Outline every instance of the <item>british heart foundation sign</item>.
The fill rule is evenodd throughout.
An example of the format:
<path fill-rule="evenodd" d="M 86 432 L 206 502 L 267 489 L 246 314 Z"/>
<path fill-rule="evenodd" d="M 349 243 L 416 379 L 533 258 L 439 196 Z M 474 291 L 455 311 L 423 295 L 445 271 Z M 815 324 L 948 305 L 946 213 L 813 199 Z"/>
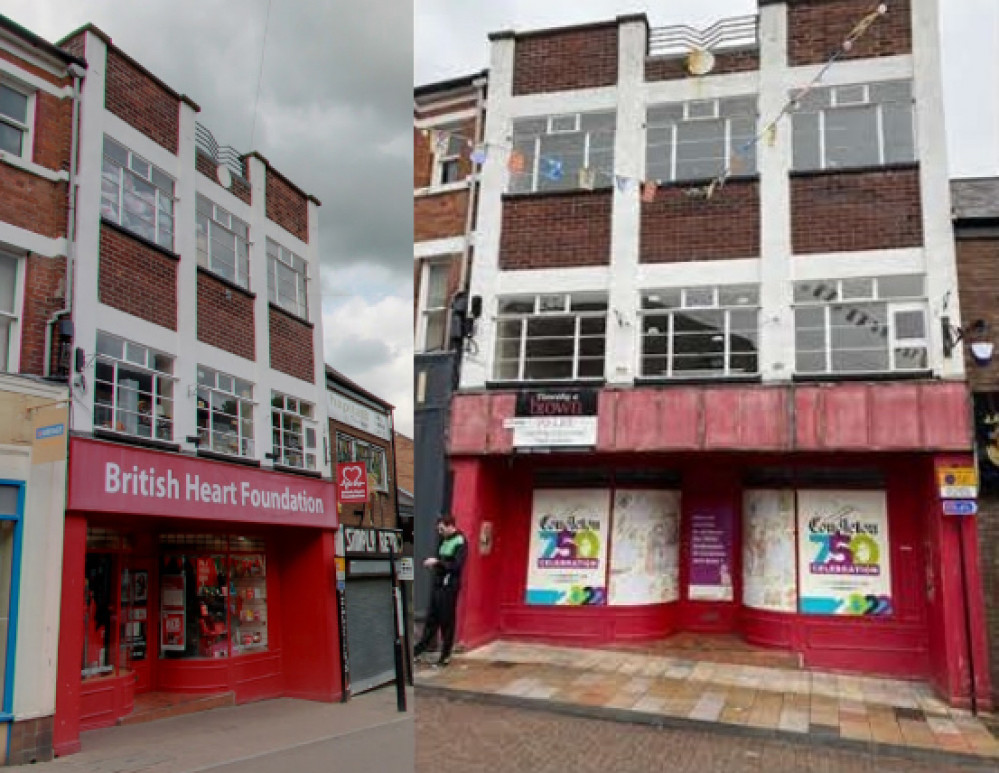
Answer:
<path fill-rule="evenodd" d="M 337 498 L 339 502 L 348 503 L 366 503 L 368 498 L 367 481 L 367 474 L 364 463 L 344 463 L 337 466 Z"/>

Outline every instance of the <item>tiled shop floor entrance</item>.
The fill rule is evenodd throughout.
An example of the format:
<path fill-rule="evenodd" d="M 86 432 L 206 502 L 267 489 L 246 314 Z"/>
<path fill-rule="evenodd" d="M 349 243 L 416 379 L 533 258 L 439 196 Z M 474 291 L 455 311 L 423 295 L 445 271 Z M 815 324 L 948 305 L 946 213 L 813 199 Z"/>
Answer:
<path fill-rule="evenodd" d="M 499 641 L 456 657 L 449 668 L 439 670 L 423 669 L 417 674 L 418 685 L 457 692 L 504 696 L 600 709 L 649 716 L 724 724 L 774 732 L 964 754 L 999 759 L 999 742 L 979 719 L 964 710 L 953 709 L 934 696 L 933 689 L 924 683 L 785 668 L 708 661 L 689 657 L 677 657 L 650 651 L 594 650 Z"/>

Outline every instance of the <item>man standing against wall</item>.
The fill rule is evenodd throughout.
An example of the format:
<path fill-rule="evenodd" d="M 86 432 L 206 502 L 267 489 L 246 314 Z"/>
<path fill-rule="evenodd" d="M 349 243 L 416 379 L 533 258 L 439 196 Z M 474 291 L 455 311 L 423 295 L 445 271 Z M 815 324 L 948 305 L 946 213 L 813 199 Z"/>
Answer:
<path fill-rule="evenodd" d="M 415 657 L 420 658 L 429 647 L 440 629 L 442 644 L 437 665 L 443 667 L 449 664 L 454 641 L 457 604 L 464 564 L 467 556 L 467 539 L 458 529 L 452 515 L 443 515 L 438 522 L 438 530 L 441 536 L 436 556 L 425 560 L 423 565 L 433 571 L 433 587 L 429 610 L 422 637 L 413 650 Z"/>

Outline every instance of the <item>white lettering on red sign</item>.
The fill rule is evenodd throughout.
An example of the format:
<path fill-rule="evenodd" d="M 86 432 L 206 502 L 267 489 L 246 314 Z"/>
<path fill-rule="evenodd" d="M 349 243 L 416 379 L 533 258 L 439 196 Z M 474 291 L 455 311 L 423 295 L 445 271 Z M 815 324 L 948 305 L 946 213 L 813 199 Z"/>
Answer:
<path fill-rule="evenodd" d="M 341 502 L 366 502 L 368 497 L 366 468 L 364 463 L 345 463 L 338 465 L 337 496 Z"/>

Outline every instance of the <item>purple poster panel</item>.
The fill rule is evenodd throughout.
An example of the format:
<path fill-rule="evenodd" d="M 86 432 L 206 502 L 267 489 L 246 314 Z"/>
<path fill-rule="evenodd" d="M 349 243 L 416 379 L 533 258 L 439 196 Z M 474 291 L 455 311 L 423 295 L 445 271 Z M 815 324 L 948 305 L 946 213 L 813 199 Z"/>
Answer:
<path fill-rule="evenodd" d="M 691 541 L 688 595 L 689 600 L 712 601 L 732 601 L 734 597 L 731 572 L 732 520 L 729 513 L 722 508 L 711 510 L 695 511 L 691 518 Z"/>

